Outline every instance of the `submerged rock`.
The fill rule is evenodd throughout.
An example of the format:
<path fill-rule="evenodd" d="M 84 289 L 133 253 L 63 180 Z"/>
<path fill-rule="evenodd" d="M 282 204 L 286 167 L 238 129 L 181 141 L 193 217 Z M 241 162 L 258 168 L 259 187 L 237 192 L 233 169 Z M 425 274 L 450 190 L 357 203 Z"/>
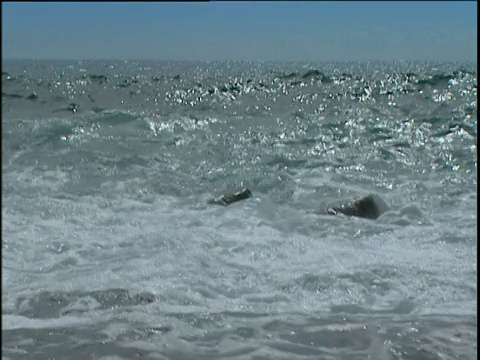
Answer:
<path fill-rule="evenodd" d="M 326 211 L 327 214 L 334 215 L 342 214 L 347 216 L 351 216 L 369 219 L 375 219 L 377 218 L 386 211 L 390 209 L 383 199 L 377 195 L 372 194 L 354 201 L 353 203 L 346 204 L 339 206 L 330 207 Z"/>
<path fill-rule="evenodd" d="M 243 188 L 243 189 L 235 191 L 231 191 L 225 192 L 215 198 L 208 201 L 209 204 L 213 204 L 226 206 L 239 201 L 250 198 L 252 195 L 251 191 L 247 188 Z"/>

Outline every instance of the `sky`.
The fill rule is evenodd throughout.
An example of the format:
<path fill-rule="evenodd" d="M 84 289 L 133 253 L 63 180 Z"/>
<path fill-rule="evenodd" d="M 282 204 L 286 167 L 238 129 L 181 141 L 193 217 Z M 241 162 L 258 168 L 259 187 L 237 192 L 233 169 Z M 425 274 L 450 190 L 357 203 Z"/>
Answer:
<path fill-rule="evenodd" d="M 112 2 L 108 3 L 86 2 L 2 2 L 2 59 L 119 60 L 166 60 L 199 61 L 222 60 L 263 61 L 354 61 L 377 60 L 383 61 L 402 60 L 477 61 L 477 1 L 407 1 L 401 2 L 325 1 L 301 2 L 297 1 L 265 2 L 216 1 L 212 2 Z"/>

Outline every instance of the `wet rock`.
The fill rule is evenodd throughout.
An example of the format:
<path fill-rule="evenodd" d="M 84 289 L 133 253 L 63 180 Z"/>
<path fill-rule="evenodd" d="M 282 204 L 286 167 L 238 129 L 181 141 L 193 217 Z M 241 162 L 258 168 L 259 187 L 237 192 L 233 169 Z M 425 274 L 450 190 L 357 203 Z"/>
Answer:
<path fill-rule="evenodd" d="M 38 99 L 38 94 L 37 96 L 35 92 L 33 92 L 29 95 L 28 95 L 27 99 L 30 100 L 34 100 Z"/>
<path fill-rule="evenodd" d="M 243 188 L 243 189 L 236 191 L 229 191 L 225 192 L 219 196 L 215 197 L 215 198 L 208 201 L 209 204 L 213 204 L 226 206 L 236 202 L 250 198 L 252 195 L 251 191 L 247 188 Z"/>
<path fill-rule="evenodd" d="M 369 219 L 375 219 L 377 218 L 386 211 L 390 209 L 383 199 L 377 195 L 372 194 L 354 201 L 351 203 L 338 206 L 329 207 L 326 211 L 326 214 L 334 215 L 343 214 L 343 215 L 357 217 Z"/>
<path fill-rule="evenodd" d="M 67 110 L 72 112 L 75 113 L 78 111 L 79 105 L 74 103 L 70 103 L 67 109 Z"/>

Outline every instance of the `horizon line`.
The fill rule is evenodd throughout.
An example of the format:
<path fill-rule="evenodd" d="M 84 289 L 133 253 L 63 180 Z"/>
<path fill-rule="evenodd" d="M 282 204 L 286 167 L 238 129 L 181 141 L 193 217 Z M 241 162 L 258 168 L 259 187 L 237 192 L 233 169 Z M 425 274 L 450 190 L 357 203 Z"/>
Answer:
<path fill-rule="evenodd" d="M 342 63 L 363 62 L 473 62 L 477 63 L 477 59 L 397 59 L 372 59 L 350 60 L 270 60 L 251 60 L 229 59 L 219 59 L 205 60 L 191 59 L 187 60 L 173 59 L 163 59 L 145 58 L 141 59 L 129 58 L 125 59 L 113 58 L 75 58 L 77 59 L 69 58 L 6 58 L 2 57 L 2 61 L 61 61 L 104 61 L 127 62 L 138 62 L 142 61 L 163 62 L 201 62 L 205 63 L 212 62 L 243 62 L 250 63 L 248 62 L 261 63 L 325 63 L 338 62 Z"/>

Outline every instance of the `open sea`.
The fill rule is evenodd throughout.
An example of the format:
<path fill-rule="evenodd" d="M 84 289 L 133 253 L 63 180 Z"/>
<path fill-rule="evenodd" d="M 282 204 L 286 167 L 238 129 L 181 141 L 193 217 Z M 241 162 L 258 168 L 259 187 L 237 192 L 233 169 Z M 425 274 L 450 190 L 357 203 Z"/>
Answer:
<path fill-rule="evenodd" d="M 477 65 L 472 63 L 421 62 L 303 63 L 96 61 L 2 61 L 2 359 L 109 359 L 217 359 L 434 360 L 477 359 Z M 317 214 L 316 209 L 370 194 L 379 195 L 390 207 L 377 220 Z M 227 206 L 210 205 L 208 200 L 226 190 L 247 187 L 253 197 Z"/>

